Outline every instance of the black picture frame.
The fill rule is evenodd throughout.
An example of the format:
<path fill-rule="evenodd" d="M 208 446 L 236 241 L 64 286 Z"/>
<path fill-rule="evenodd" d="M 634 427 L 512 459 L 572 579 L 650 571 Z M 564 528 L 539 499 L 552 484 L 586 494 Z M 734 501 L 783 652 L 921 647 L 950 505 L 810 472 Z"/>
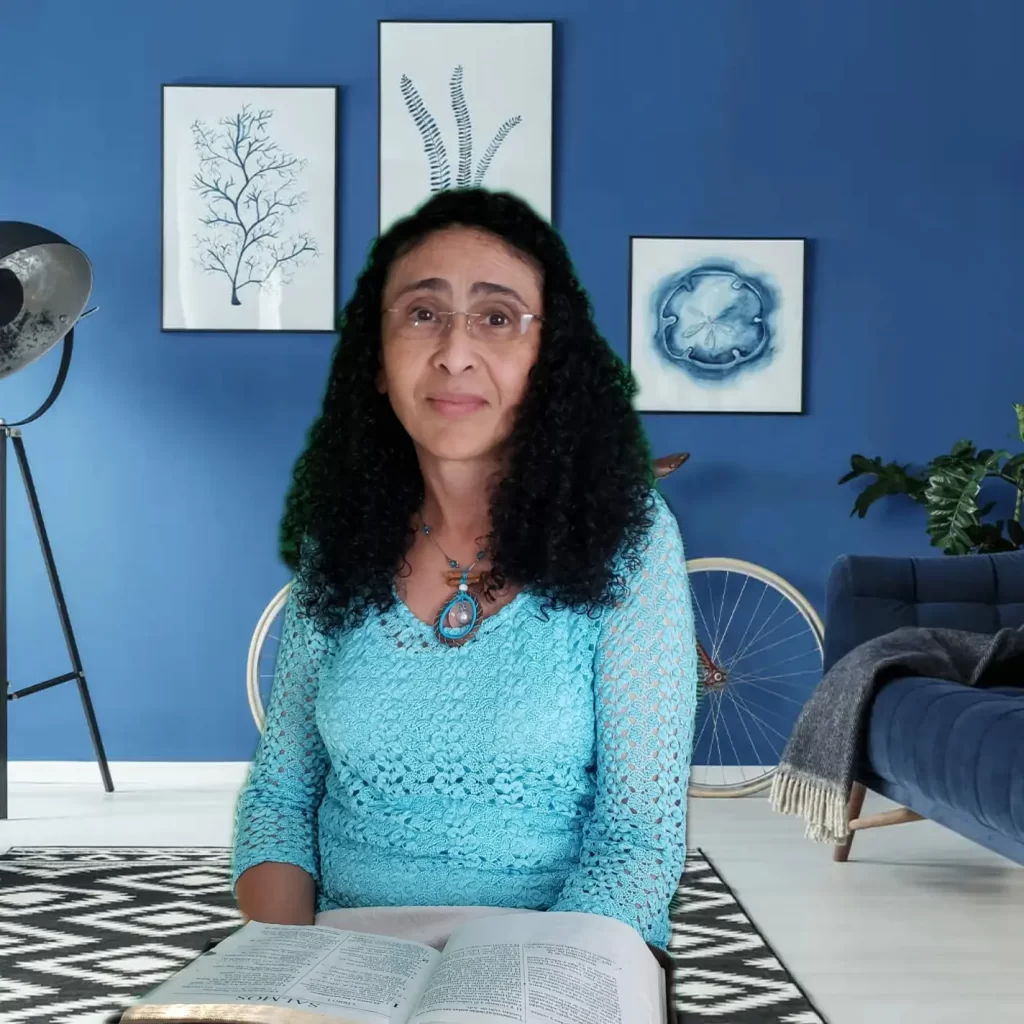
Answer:
<path fill-rule="evenodd" d="M 642 380 L 635 411 L 644 415 L 716 415 L 763 416 L 801 416 L 807 414 L 808 320 L 808 269 L 811 240 L 802 236 L 748 236 L 677 234 L 632 234 L 628 239 L 629 252 L 627 284 L 627 364 L 636 376 L 634 316 L 635 290 L 635 261 L 636 243 L 645 241 L 738 243 L 763 242 L 800 243 L 801 249 L 801 264 L 799 282 L 801 305 L 799 319 L 800 343 L 800 365 L 798 374 L 799 400 L 796 409 L 667 408 L 651 407 L 644 403 Z"/>
<path fill-rule="evenodd" d="M 335 334 L 340 291 L 339 284 L 341 225 L 340 203 L 341 87 L 336 84 L 322 84 L 201 82 L 165 83 L 161 85 L 160 143 L 160 333 L 206 333 L 217 334 L 276 333 Z M 330 203 L 330 227 L 323 230 L 331 248 L 328 270 L 323 273 L 323 288 L 327 294 L 321 326 L 311 326 L 286 322 L 278 326 L 243 324 L 236 326 L 198 323 L 178 324 L 168 317 L 168 237 L 167 225 L 169 184 L 167 170 L 168 142 L 168 94 L 180 90 L 250 90 L 254 92 L 276 91 L 328 93 L 331 109 L 325 121 L 330 127 L 332 138 L 325 148 L 330 152 L 331 166 L 324 192 Z"/>
<path fill-rule="evenodd" d="M 551 91 L 548 114 L 551 128 L 550 137 L 550 170 L 547 193 L 547 204 L 552 225 L 557 223 L 557 199 L 555 183 L 557 155 L 556 147 L 557 133 L 557 115 L 559 24 L 555 19 L 530 18 L 516 19 L 454 19 L 432 18 L 394 18 L 378 20 L 377 43 L 377 216 L 378 233 L 385 227 L 382 211 L 383 179 L 384 174 L 382 97 L 384 85 L 382 81 L 384 34 L 388 26 L 404 25 L 439 26 L 476 26 L 527 25 L 548 27 L 550 34 Z"/>

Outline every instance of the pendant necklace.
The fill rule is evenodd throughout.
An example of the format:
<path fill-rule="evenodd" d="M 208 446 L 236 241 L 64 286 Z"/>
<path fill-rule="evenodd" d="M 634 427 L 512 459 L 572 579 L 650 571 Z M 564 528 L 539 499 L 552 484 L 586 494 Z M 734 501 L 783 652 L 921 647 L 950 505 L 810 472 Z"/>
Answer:
<path fill-rule="evenodd" d="M 471 573 L 473 569 L 488 553 L 484 550 L 478 551 L 475 560 L 467 567 L 463 568 L 458 561 L 449 557 L 433 537 L 431 529 L 426 523 L 420 529 L 445 558 L 450 571 L 445 574 L 449 583 L 456 586 L 456 590 L 442 607 L 434 623 L 435 636 L 441 644 L 451 647 L 457 646 L 474 636 L 482 618 L 479 601 L 469 588 L 480 580 L 480 573 Z"/>

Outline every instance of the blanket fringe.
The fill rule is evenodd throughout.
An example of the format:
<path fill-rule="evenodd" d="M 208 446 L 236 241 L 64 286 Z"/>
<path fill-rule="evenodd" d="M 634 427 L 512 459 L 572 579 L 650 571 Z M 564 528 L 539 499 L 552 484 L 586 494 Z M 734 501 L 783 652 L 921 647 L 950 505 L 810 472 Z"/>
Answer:
<path fill-rule="evenodd" d="M 803 817 L 806 823 L 805 836 L 816 842 L 833 844 L 844 843 L 850 834 L 848 824 L 848 811 L 849 789 L 824 779 L 796 771 L 787 765 L 780 765 L 773 778 L 770 796 L 771 807 L 778 813 Z"/>

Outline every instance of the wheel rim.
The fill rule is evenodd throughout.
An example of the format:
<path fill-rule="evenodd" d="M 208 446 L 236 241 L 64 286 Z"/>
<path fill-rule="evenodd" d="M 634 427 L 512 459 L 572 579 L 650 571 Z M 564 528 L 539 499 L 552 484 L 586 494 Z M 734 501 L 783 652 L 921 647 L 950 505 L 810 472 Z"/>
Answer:
<path fill-rule="evenodd" d="M 702 649 L 699 661 L 699 697 L 689 791 L 696 796 L 739 796 L 756 792 L 768 786 L 800 710 L 822 674 L 822 631 L 820 619 L 803 596 L 782 579 L 760 567 L 738 561 L 710 559 L 689 563 L 695 630 Z"/>
<path fill-rule="evenodd" d="M 278 592 L 265 609 L 253 634 L 247 662 L 247 698 L 254 721 L 258 730 L 262 732 L 265 720 L 265 710 L 268 704 L 280 640 L 280 632 L 283 621 L 283 611 L 291 586 L 289 582 Z"/>

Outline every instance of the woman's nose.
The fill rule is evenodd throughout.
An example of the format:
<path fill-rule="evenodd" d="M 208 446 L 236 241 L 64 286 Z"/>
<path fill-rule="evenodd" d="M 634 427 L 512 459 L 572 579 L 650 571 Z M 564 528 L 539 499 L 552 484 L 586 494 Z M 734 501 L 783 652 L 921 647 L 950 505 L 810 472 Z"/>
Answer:
<path fill-rule="evenodd" d="M 450 319 L 448 326 L 439 339 L 436 357 L 438 364 L 443 366 L 451 373 L 459 373 L 475 365 L 475 350 L 467 316 L 456 312 Z"/>

